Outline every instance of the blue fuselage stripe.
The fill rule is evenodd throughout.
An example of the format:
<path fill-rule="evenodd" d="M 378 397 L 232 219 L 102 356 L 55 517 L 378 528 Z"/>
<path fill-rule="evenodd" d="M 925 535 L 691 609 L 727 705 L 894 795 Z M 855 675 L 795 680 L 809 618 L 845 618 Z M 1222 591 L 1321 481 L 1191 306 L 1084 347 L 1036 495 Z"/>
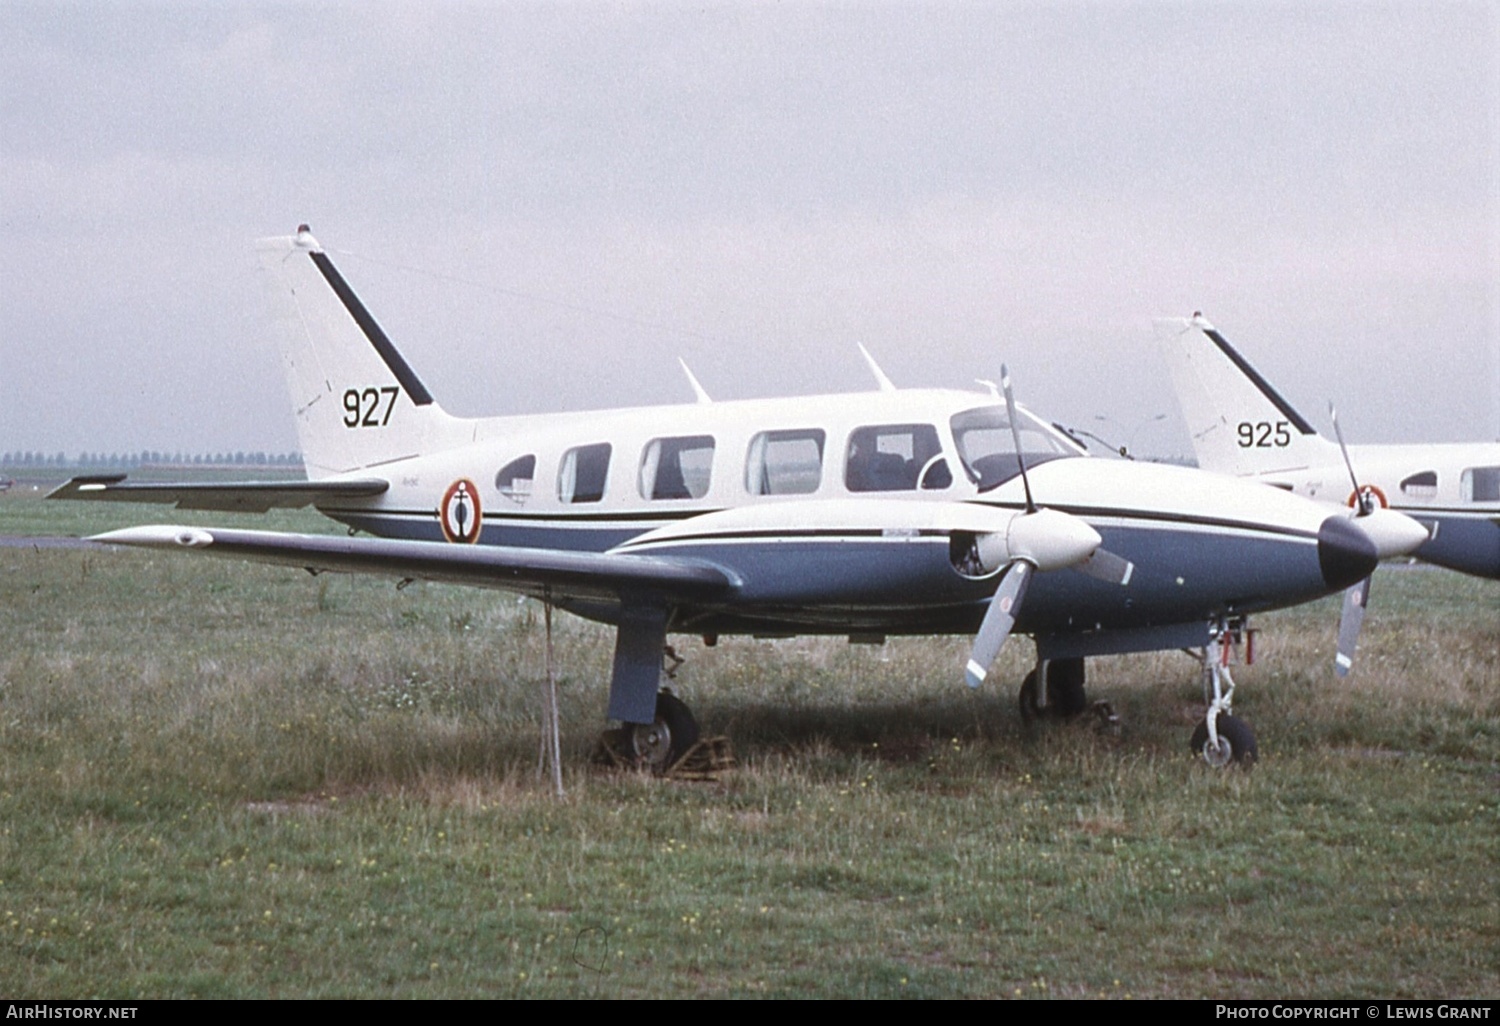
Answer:
<path fill-rule="evenodd" d="M 784 533 L 674 539 L 641 547 L 652 554 L 705 561 L 729 570 L 740 582 L 731 602 L 680 609 L 674 629 L 708 632 L 871 630 L 890 634 L 969 633 L 976 629 L 995 585 L 993 579 L 971 580 L 954 572 L 947 536 L 936 534 L 883 537 L 869 531 L 820 532 L 791 537 Z M 1069 570 L 1035 576 L 1017 630 L 1115 629 L 1198 620 L 1214 613 L 1240 613 L 1303 602 L 1327 593 L 1313 536 L 1238 526 L 1231 541 L 1218 525 L 1115 516 L 1095 521 L 1107 549 L 1137 565 L 1127 588 Z M 607 551 L 643 533 L 654 524 L 518 520 L 486 517 L 480 543 L 578 551 Z M 339 512 L 338 519 L 374 535 L 432 541 L 443 539 L 435 517 Z M 576 610 L 606 621 L 613 615 L 607 606 Z"/>

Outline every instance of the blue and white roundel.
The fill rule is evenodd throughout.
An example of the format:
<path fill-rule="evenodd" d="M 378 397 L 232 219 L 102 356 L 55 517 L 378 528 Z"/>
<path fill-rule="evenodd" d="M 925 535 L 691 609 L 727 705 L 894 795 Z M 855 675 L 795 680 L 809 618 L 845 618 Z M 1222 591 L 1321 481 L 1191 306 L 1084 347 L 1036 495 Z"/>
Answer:
<path fill-rule="evenodd" d="M 473 543 L 479 539 L 482 525 L 482 515 L 478 491 L 473 482 L 467 479 L 460 479 L 449 486 L 444 494 L 438 512 L 440 524 L 445 538 L 450 542 Z"/>

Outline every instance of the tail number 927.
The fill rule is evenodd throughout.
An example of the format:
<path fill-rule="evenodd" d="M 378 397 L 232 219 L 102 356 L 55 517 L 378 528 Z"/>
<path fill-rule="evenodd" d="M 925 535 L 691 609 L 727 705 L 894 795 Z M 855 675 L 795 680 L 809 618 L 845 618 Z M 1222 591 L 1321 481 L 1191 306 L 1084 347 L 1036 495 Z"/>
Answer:
<path fill-rule="evenodd" d="M 382 427 L 388 423 L 400 390 L 397 386 L 385 386 L 380 388 L 348 389 L 343 393 L 344 425 L 349 428 Z"/>

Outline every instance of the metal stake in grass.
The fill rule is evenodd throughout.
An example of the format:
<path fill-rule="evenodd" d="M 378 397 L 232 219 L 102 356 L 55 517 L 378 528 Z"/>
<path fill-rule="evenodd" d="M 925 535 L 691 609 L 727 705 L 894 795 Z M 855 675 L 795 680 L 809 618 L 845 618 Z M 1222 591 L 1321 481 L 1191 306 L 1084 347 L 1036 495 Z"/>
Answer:
<path fill-rule="evenodd" d="M 542 699 L 542 731 L 537 776 L 542 777 L 550 761 L 555 792 L 560 799 L 565 795 L 561 774 L 559 717 L 554 669 L 552 627 L 552 604 L 550 600 L 550 588 L 544 592 L 545 656 L 546 675 Z"/>

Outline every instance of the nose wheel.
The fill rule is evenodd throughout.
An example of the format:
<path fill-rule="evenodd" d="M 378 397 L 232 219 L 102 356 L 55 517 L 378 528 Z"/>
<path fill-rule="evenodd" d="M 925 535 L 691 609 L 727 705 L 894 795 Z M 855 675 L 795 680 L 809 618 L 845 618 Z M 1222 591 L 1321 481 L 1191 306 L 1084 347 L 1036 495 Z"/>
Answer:
<path fill-rule="evenodd" d="M 1215 768 L 1225 768 L 1234 765 L 1248 767 L 1256 762 L 1259 753 L 1255 736 L 1248 724 L 1230 713 L 1235 685 L 1229 666 L 1239 635 L 1237 631 L 1220 622 L 1202 655 L 1205 698 L 1209 701 L 1206 716 L 1196 727 L 1190 739 L 1190 749 Z"/>
<path fill-rule="evenodd" d="M 1215 726 L 1215 739 L 1211 744 L 1207 720 L 1200 722 L 1194 731 L 1189 745 L 1193 752 L 1201 755 L 1207 763 L 1215 768 L 1224 768 L 1236 763 L 1247 767 L 1255 762 L 1258 756 L 1257 742 L 1251 729 L 1244 721 L 1228 713 L 1222 713 L 1217 716 Z"/>

